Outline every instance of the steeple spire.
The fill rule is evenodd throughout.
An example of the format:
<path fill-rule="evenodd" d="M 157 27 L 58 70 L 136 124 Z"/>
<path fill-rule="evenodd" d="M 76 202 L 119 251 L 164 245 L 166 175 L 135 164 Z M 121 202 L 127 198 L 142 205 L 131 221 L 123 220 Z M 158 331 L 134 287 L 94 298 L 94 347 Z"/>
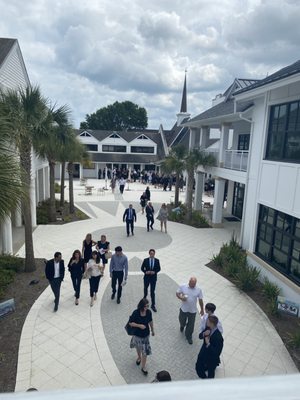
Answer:
<path fill-rule="evenodd" d="M 187 94 L 186 77 L 187 71 L 185 68 L 185 74 L 183 90 L 182 97 L 180 112 L 177 115 L 177 126 L 179 126 L 182 122 L 184 120 L 190 117 L 190 115 L 187 111 Z"/>
<path fill-rule="evenodd" d="M 186 113 L 187 111 L 187 97 L 186 80 L 186 75 L 187 71 L 185 68 L 185 76 L 183 89 L 182 98 L 181 104 L 180 113 Z"/>

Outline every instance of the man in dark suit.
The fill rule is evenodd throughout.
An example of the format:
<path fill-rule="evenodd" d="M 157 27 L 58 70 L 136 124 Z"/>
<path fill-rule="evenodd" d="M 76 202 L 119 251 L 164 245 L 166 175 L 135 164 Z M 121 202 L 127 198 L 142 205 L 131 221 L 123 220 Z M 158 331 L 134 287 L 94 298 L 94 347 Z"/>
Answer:
<path fill-rule="evenodd" d="M 136 212 L 131 203 L 129 206 L 130 207 L 126 209 L 123 215 L 123 222 L 127 221 L 126 222 L 126 226 L 127 236 L 128 238 L 130 234 L 130 230 L 131 230 L 131 234 L 134 235 L 134 221 L 135 223 L 137 219 L 136 214 Z"/>
<path fill-rule="evenodd" d="M 147 230 L 149 233 L 149 225 L 152 231 L 153 230 L 154 218 L 154 209 L 151 202 L 148 202 L 145 209 L 147 221 Z"/>
<path fill-rule="evenodd" d="M 54 255 L 54 259 L 48 260 L 46 264 L 45 271 L 46 278 L 49 280 L 50 285 L 55 297 L 54 304 L 55 302 L 54 311 L 55 313 L 58 309 L 58 308 L 60 293 L 61 282 L 63 281 L 65 272 L 64 261 L 62 260 L 62 256 L 60 252 L 56 252 Z"/>
<path fill-rule="evenodd" d="M 220 364 L 220 355 L 222 351 L 223 347 L 223 338 L 221 333 L 218 329 L 218 318 L 214 315 L 210 315 L 207 320 L 206 324 L 207 328 L 206 330 L 200 333 L 199 338 L 204 340 L 203 344 L 198 355 L 196 366 L 196 371 L 199 377 L 203 379 L 211 378 L 209 379 L 215 378 L 215 371 L 216 367 Z"/>
<path fill-rule="evenodd" d="M 144 259 L 143 264 L 142 262 L 141 270 L 144 274 L 144 298 L 146 298 L 148 294 L 148 288 L 150 284 L 151 304 L 151 308 L 154 312 L 158 312 L 157 311 L 155 304 L 155 290 L 157 279 L 157 274 L 160 270 L 160 264 L 159 259 L 155 258 L 155 250 L 150 248 L 149 253 L 149 258 Z"/>

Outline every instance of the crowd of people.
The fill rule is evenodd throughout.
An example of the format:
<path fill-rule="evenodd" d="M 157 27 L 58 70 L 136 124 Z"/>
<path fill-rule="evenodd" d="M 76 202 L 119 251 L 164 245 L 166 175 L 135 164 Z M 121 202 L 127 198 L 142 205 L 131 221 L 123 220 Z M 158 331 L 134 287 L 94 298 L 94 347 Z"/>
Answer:
<path fill-rule="evenodd" d="M 195 370 L 200 379 L 214 378 L 216 368 L 220 362 L 220 357 L 223 347 L 223 326 L 215 314 L 216 306 L 212 303 L 207 303 L 204 307 L 203 293 L 197 282 L 196 277 L 190 277 L 188 283 L 179 286 L 176 292 L 176 296 L 180 303 L 178 320 L 180 332 L 184 334 L 188 343 L 192 346 L 196 317 L 199 305 L 201 320 L 199 331 L 199 338 L 203 342 L 196 361 Z M 104 274 L 108 262 L 111 281 L 111 300 L 116 299 L 117 304 L 121 303 L 123 287 L 126 285 L 128 277 L 128 258 L 123 252 L 123 248 L 119 245 L 114 248 L 114 254 L 110 248 L 110 243 L 107 239 L 106 235 L 102 234 L 99 240 L 94 240 L 89 232 L 82 243 L 82 250 L 75 249 L 67 265 L 71 278 L 74 291 L 75 305 L 79 305 L 81 286 L 82 279 L 89 279 L 90 306 L 92 307 L 97 299 L 97 295 L 101 278 Z M 132 313 L 127 324 L 131 327 L 131 333 L 130 348 L 134 348 L 137 354 L 136 365 L 141 366 L 141 372 L 146 376 L 148 372 L 146 365 L 148 356 L 152 354 L 150 335 L 155 336 L 154 322 L 152 312 L 157 313 L 156 296 L 156 287 L 159 273 L 161 269 L 160 261 L 156 256 L 156 250 L 151 248 L 140 266 L 143 274 L 143 296 L 138 303 L 137 307 Z M 64 279 L 65 267 L 61 252 L 56 252 L 53 259 L 47 261 L 45 271 L 54 295 L 54 312 L 58 311 L 61 283 Z M 147 226 L 147 231 L 153 230 L 154 218 L 155 211 L 151 202 L 151 194 L 148 186 L 140 197 L 141 213 L 146 214 Z M 137 219 L 137 213 L 131 203 L 122 216 L 125 223 L 127 236 L 134 235 L 134 224 Z M 160 222 L 161 232 L 167 232 L 168 209 L 164 202 L 158 213 L 157 218 Z M 168 371 L 164 370 L 157 373 L 154 381 L 169 381 L 171 377 Z M 147 298 L 150 291 L 151 305 Z"/>

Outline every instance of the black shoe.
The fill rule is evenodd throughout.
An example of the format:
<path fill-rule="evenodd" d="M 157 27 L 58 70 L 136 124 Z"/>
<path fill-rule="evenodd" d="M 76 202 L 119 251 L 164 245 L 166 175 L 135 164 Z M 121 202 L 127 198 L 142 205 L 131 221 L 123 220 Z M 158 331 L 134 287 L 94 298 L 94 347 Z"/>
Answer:
<path fill-rule="evenodd" d="M 141 361 L 142 360 L 138 359 L 136 361 L 136 365 L 140 365 Z"/>
<path fill-rule="evenodd" d="M 127 234 L 127 237 L 129 237 L 129 234 Z"/>
<path fill-rule="evenodd" d="M 117 304 L 120 304 L 120 298 L 117 299 Z"/>
<path fill-rule="evenodd" d="M 184 326 L 180 326 L 180 332 L 183 332 L 184 330 Z"/>
<path fill-rule="evenodd" d="M 142 373 L 146 376 L 148 375 L 148 371 L 143 369 L 142 367 L 141 369 Z"/>
<path fill-rule="evenodd" d="M 132 231 L 132 236 L 134 236 L 134 233 Z"/>
<path fill-rule="evenodd" d="M 114 292 L 111 296 L 112 301 L 115 297 L 115 293 Z"/>
<path fill-rule="evenodd" d="M 193 342 L 192 338 L 187 338 L 188 343 L 191 345 L 193 344 Z"/>
<path fill-rule="evenodd" d="M 150 226 L 151 230 L 153 230 L 153 226 Z"/>
<path fill-rule="evenodd" d="M 54 308 L 54 312 L 57 312 L 58 308 L 58 305 L 55 305 Z"/>
<path fill-rule="evenodd" d="M 154 304 L 153 306 L 152 304 L 151 309 L 155 312 L 157 312 L 157 310 Z"/>
<path fill-rule="evenodd" d="M 149 229 L 146 230 L 149 232 Z"/>

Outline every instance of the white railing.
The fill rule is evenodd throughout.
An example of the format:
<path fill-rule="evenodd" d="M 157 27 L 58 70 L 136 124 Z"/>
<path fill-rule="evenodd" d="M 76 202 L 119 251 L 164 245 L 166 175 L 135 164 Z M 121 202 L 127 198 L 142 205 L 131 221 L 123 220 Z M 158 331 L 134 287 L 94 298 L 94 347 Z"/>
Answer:
<path fill-rule="evenodd" d="M 206 149 L 204 150 L 206 154 L 210 154 L 210 155 L 214 156 L 214 157 L 216 161 L 216 165 L 219 165 L 219 149 Z"/>
<path fill-rule="evenodd" d="M 248 151 L 236 150 L 225 150 L 225 158 L 223 167 L 229 169 L 231 169 L 241 171 L 247 171 L 248 157 Z"/>

